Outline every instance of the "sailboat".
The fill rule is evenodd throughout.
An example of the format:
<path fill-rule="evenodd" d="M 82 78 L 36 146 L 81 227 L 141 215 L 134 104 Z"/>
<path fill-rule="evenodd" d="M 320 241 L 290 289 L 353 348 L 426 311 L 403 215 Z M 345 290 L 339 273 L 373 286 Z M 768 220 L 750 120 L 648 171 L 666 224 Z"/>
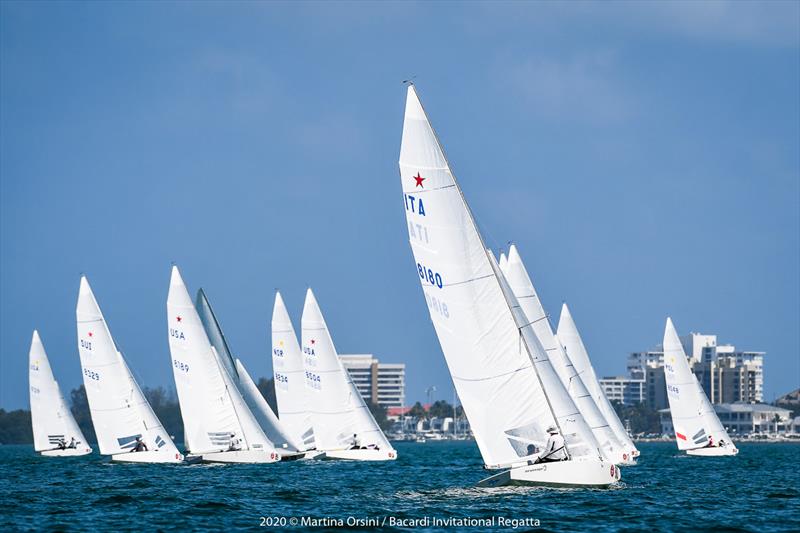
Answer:
<path fill-rule="evenodd" d="M 208 337 L 177 267 L 173 265 L 167 303 L 169 342 L 173 371 L 184 425 L 185 443 L 193 456 L 200 456 L 203 461 L 229 463 L 270 463 L 280 460 L 280 455 L 265 434 L 233 381 Z"/>
<path fill-rule="evenodd" d="M 58 384 L 53 375 L 49 360 L 37 330 L 34 330 L 29 353 L 29 385 L 32 429 L 34 441 L 34 450 L 45 456 L 81 456 L 92 452 L 65 401 Z"/>
<path fill-rule="evenodd" d="M 585 347 L 566 303 L 563 303 L 556 336 L 565 349 L 576 370 L 581 376 L 588 390 L 619 441 L 623 447 L 623 460 L 625 464 L 632 464 L 639 453 L 629 435 L 606 396 L 601 388 Z"/>
<path fill-rule="evenodd" d="M 308 403 L 311 414 L 317 450 L 325 452 L 325 458 L 371 461 L 395 460 L 397 454 L 378 425 L 339 358 L 322 314 L 313 292 L 308 288 L 301 320 L 303 361 L 306 382 Z"/>
<path fill-rule="evenodd" d="M 115 343 L 87 279 L 84 275 L 81 279 L 76 312 L 78 345 L 85 389 L 100 452 L 104 455 L 111 455 L 112 461 L 146 463 L 179 463 L 185 460 L 156 416 L 130 371 L 122 354 Z M 140 444 L 146 447 L 145 451 L 135 451 Z"/>
<path fill-rule="evenodd" d="M 294 328 L 280 293 L 276 291 L 271 326 L 272 348 L 272 362 L 276 397 L 279 419 L 295 441 L 300 443 L 300 449 L 306 451 L 314 450 L 316 446 L 311 416 L 309 409 L 303 364 L 303 359 Z"/>
<path fill-rule="evenodd" d="M 734 445 L 715 412 L 709 400 L 696 377 L 692 372 L 678 335 L 670 318 L 667 318 L 663 343 L 665 376 L 670 412 L 679 450 L 685 450 L 688 455 L 705 456 L 732 456 L 737 454 L 738 450 Z"/>
<path fill-rule="evenodd" d="M 634 461 L 629 452 L 618 439 L 584 383 L 584 377 L 575 366 L 554 333 L 548 317 L 515 245 L 512 244 L 509 249 L 507 260 L 500 263 L 505 265 L 505 269 L 501 268 L 526 316 L 527 320 L 548 356 L 556 372 L 592 431 L 605 458 L 615 464 L 629 464 Z"/>
<path fill-rule="evenodd" d="M 595 437 L 553 368 L 492 253 L 486 248 L 469 208 L 419 100 L 414 85 L 408 86 L 399 164 L 411 247 L 428 309 L 462 406 L 469 420 L 486 468 L 500 471 L 477 485 L 487 487 L 514 484 L 605 487 L 619 481 L 619 469 L 604 458 Z M 547 441 L 547 431 L 552 425 L 564 439 L 568 460 L 543 463 L 536 462 Z"/>
<path fill-rule="evenodd" d="M 202 322 L 206 333 L 220 364 L 237 387 L 246 404 L 256 419 L 264 433 L 276 449 L 282 458 L 290 458 L 298 455 L 300 446 L 288 432 L 272 410 L 266 401 L 240 359 L 233 357 L 224 334 L 204 290 L 199 288 L 195 302 L 195 307 Z"/>

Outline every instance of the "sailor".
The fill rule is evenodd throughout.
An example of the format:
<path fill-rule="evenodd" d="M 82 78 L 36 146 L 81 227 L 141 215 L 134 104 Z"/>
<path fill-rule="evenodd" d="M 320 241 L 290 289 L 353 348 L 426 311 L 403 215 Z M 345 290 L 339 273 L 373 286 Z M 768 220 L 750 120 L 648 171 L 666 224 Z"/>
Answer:
<path fill-rule="evenodd" d="M 356 450 L 356 449 L 360 449 L 359 440 L 357 436 L 357 434 L 353 434 L 352 443 L 351 449 Z"/>
<path fill-rule="evenodd" d="M 234 433 L 231 433 L 230 438 L 230 443 L 228 452 L 229 451 L 238 451 L 241 449 L 240 444 L 240 440 L 236 437 Z"/>
<path fill-rule="evenodd" d="M 74 449 L 78 446 L 74 437 L 71 437 L 71 439 L 69 444 L 67 447 L 71 449 Z"/>
<path fill-rule="evenodd" d="M 555 426 L 550 426 L 547 430 L 549 437 L 543 451 L 535 462 L 538 463 L 555 462 L 567 460 L 568 458 L 566 451 L 564 438 L 560 434 L 558 430 Z"/>
<path fill-rule="evenodd" d="M 720 447 L 724 447 L 725 445 L 725 441 L 722 439 L 720 439 L 718 446 Z"/>
<path fill-rule="evenodd" d="M 709 439 L 707 447 L 714 447 L 713 437 L 711 436 L 709 436 Z"/>
<path fill-rule="evenodd" d="M 132 452 L 137 452 L 148 451 L 148 449 L 146 445 L 143 441 L 140 435 L 136 437 L 135 445 L 131 451 Z"/>
<path fill-rule="evenodd" d="M 63 437 L 59 439 L 57 443 L 58 449 L 64 450 L 67 446 L 66 447 L 66 442 Z"/>

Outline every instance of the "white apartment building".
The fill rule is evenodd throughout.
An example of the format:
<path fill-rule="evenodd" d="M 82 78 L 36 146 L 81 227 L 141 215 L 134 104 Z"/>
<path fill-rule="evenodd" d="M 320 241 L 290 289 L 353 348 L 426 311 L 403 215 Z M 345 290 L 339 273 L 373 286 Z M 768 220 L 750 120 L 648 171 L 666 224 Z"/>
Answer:
<path fill-rule="evenodd" d="M 734 345 L 718 344 L 716 335 L 707 335 L 696 333 L 691 333 L 680 338 L 691 367 L 712 403 L 716 404 L 731 403 L 748 403 L 753 404 L 763 402 L 763 363 L 765 352 L 745 351 L 737 351 Z M 630 378 L 645 380 L 645 402 L 657 410 L 668 406 L 663 374 L 663 348 L 659 344 L 654 350 L 632 353 L 628 356 L 627 367 Z"/>
<path fill-rule="evenodd" d="M 636 379 L 624 376 L 615 376 L 613 377 L 606 377 L 599 380 L 599 383 L 605 395 L 610 402 L 616 402 L 628 405 L 645 402 L 645 379 Z"/>

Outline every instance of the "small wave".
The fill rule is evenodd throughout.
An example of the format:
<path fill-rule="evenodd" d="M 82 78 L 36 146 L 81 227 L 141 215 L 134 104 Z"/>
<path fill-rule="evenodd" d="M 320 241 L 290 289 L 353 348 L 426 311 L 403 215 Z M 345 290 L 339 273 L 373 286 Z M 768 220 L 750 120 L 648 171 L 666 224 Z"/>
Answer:
<path fill-rule="evenodd" d="M 234 507 L 227 503 L 218 501 L 207 501 L 203 502 L 196 503 L 193 507 L 200 510 L 206 510 L 229 509 Z"/>
<path fill-rule="evenodd" d="M 789 499 L 793 499 L 798 498 L 799 494 L 798 491 L 790 491 L 784 492 L 772 492 L 767 494 L 766 497 L 768 498 Z"/>
<path fill-rule="evenodd" d="M 112 495 L 99 498 L 94 501 L 95 504 L 123 504 L 138 501 L 136 498 L 127 494 L 119 494 L 117 495 Z"/>

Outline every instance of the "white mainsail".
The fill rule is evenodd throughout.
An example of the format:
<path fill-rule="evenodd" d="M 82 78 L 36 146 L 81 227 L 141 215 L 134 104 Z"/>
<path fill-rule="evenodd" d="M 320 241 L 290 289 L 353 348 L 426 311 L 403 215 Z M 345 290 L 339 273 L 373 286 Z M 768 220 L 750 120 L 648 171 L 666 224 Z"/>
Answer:
<path fill-rule="evenodd" d="M 92 451 L 88 445 L 71 412 L 65 401 L 58 384 L 53 375 L 49 360 L 37 330 L 34 330 L 29 353 L 29 378 L 31 417 L 34 442 L 34 449 L 39 452 L 49 450 L 59 449 L 59 444 L 68 445 L 74 442 L 76 450 L 81 450 L 84 454 Z"/>
<path fill-rule="evenodd" d="M 353 445 L 354 435 L 360 446 L 365 448 L 372 446 L 384 451 L 393 449 L 375 420 L 339 358 L 328 329 L 312 290 L 308 288 L 301 321 L 302 337 L 302 347 L 309 406 L 311 413 L 315 437 L 318 450 L 345 450 Z"/>
<path fill-rule="evenodd" d="M 665 378 L 670 411 L 678 447 L 681 451 L 706 447 L 711 441 L 716 445 L 723 441 L 733 448 L 731 439 L 720 422 L 711 404 L 696 377 L 692 372 L 678 335 L 670 318 L 667 318 L 663 343 L 664 355 Z"/>
<path fill-rule="evenodd" d="M 196 297 L 195 306 L 209 340 L 214 349 L 220 364 L 227 373 L 238 389 L 247 406 L 257 421 L 266 436 L 274 446 L 284 451 L 295 452 L 299 449 L 297 444 L 284 428 L 262 395 L 241 361 L 233 357 L 225 336 L 208 299 L 203 289 L 199 289 Z"/>
<path fill-rule="evenodd" d="M 638 451 L 612 406 L 601 388 L 585 347 L 566 303 L 563 303 L 556 335 L 583 381 L 598 407 L 613 431 L 618 441 L 622 444 L 624 452 L 627 456 L 623 460 L 627 460 L 638 455 Z"/>
<path fill-rule="evenodd" d="M 509 249 L 507 259 L 503 271 L 527 319 L 526 323 L 530 324 L 561 380 L 595 436 L 605 457 L 616 464 L 627 460 L 627 452 L 619 441 L 584 384 L 583 378 L 576 369 L 560 342 L 556 338 L 537 292 L 518 252 L 516 246 L 512 244 Z"/>
<path fill-rule="evenodd" d="M 220 358 L 211 344 L 177 267 L 173 266 L 171 276 L 167 306 L 169 341 L 173 369 L 184 425 L 186 446 L 195 454 L 210 454 L 229 451 L 234 447 L 243 450 L 263 451 L 269 454 L 275 454 L 274 447 L 264 434 L 229 375 L 220 362 Z"/>
<path fill-rule="evenodd" d="M 597 441 L 556 374 L 492 255 L 484 245 L 471 213 L 418 98 L 412 84 L 408 89 L 399 164 L 411 246 L 426 302 L 453 380 L 486 465 L 493 468 L 516 465 L 534 457 L 547 441 L 546 428 L 556 424 L 565 439 L 569 456 L 602 462 Z"/>
<path fill-rule="evenodd" d="M 308 390 L 306 386 L 302 355 L 294 328 L 280 293 L 276 292 L 271 325 L 272 337 L 272 360 L 277 406 L 280 421 L 296 442 L 301 442 L 303 451 L 315 448 L 314 434 L 311 417 L 307 403 Z"/>
<path fill-rule="evenodd" d="M 182 457 L 165 429 L 155 414 L 132 375 L 121 353 L 119 352 L 86 277 L 82 276 L 76 312 L 78 343 L 84 383 L 93 423 L 101 455 L 115 455 L 130 452 L 136 445 L 136 438 L 140 438 L 150 452 L 157 451 L 164 454 L 162 460 L 152 456 L 153 461 L 169 460 L 180 461 Z"/>

